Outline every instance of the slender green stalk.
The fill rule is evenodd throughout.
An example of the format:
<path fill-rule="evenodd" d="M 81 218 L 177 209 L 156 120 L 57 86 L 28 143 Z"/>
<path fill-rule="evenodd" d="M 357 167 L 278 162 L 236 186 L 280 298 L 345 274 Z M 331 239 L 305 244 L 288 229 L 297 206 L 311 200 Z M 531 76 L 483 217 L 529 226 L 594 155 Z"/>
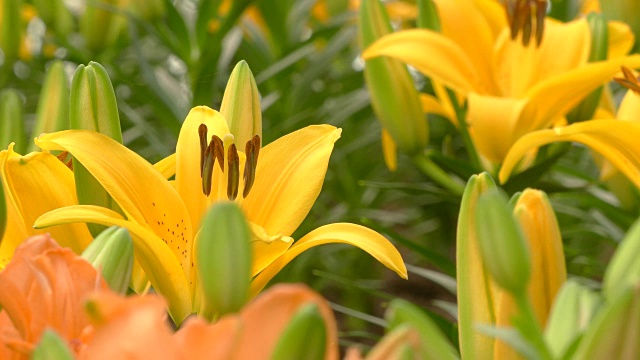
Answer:
<path fill-rule="evenodd" d="M 551 360 L 552 357 L 544 341 L 543 332 L 534 312 L 532 305 L 525 291 L 521 295 L 514 295 L 517 304 L 520 311 L 514 320 L 514 324 L 523 336 L 526 339 L 533 345 L 540 359 L 545 360 Z"/>
<path fill-rule="evenodd" d="M 468 125 L 466 122 L 466 111 L 458 102 L 456 94 L 451 90 L 447 88 L 447 94 L 448 94 L 453 107 L 456 114 L 457 122 L 459 125 L 459 130 L 462 137 L 463 142 L 471 163 L 478 171 L 482 170 L 482 165 L 478 154 L 469 132 Z"/>
<path fill-rule="evenodd" d="M 442 169 L 423 153 L 419 153 L 412 158 L 417 167 L 426 175 L 432 179 L 435 182 L 453 194 L 461 197 L 464 191 L 464 185 L 458 179 L 453 177 Z"/>

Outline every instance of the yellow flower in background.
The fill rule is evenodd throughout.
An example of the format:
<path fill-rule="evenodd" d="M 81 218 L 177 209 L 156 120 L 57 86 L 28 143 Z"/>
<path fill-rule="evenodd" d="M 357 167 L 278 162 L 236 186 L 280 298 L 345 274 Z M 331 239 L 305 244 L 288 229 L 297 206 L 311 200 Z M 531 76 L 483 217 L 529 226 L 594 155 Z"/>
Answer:
<path fill-rule="evenodd" d="M 579 19 L 564 24 L 546 18 L 544 36 L 539 46 L 532 44 L 525 46 L 519 41 L 511 40 L 504 10 L 498 3 L 490 0 L 436 0 L 442 33 L 419 29 L 402 31 L 388 35 L 376 42 L 363 53 L 365 60 L 384 55 L 398 59 L 412 66 L 432 79 L 454 90 L 467 99 L 468 108 L 467 119 L 474 144 L 484 158 L 494 165 L 500 164 L 515 141 L 530 132 L 547 128 L 557 122 L 586 96 L 617 73 L 620 66 L 640 67 L 640 56 L 621 57 L 630 48 L 629 35 L 621 35 L 619 27 L 612 38 L 621 42 L 610 44 L 610 60 L 588 64 L 591 42 L 591 35 L 586 19 Z M 624 34 L 630 31 L 625 28 Z"/>
<path fill-rule="evenodd" d="M 522 137 L 516 142 L 507 155 L 499 174 L 500 181 L 505 182 L 517 167 L 520 160 L 530 151 L 544 145 L 556 142 L 577 142 L 586 145 L 606 159 L 610 165 L 604 165 L 602 175 L 604 180 L 609 179 L 615 172 L 609 167 L 611 165 L 626 176 L 636 187 L 640 187 L 640 147 L 637 140 L 640 136 L 640 112 L 640 95 L 629 91 L 625 97 L 617 113 L 617 119 L 597 119 L 530 133 Z"/>
<path fill-rule="evenodd" d="M 192 110 L 183 124 L 174 155 L 153 166 L 124 146 L 103 135 L 88 131 L 66 131 L 42 135 L 37 140 L 37 145 L 48 151 L 65 150 L 72 154 L 106 189 L 126 215 L 126 219 L 112 210 L 94 206 L 71 206 L 52 211 L 40 217 L 35 224 L 39 228 L 66 223 L 85 222 L 126 227 L 132 235 L 139 261 L 154 288 L 168 299 L 171 315 L 179 323 L 193 311 L 199 311 L 199 293 L 193 248 L 201 218 L 210 205 L 220 200 L 234 199 L 243 209 L 252 226 L 253 280 L 252 286 L 254 296 L 284 266 L 304 250 L 327 243 L 345 243 L 360 247 L 406 279 L 406 270 L 398 251 L 380 234 L 359 225 L 343 223 L 326 225 L 311 232 L 295 243 L 290 236 L 306 216 L 320 192 L 334 142 L 340 137 L 341 130 L 329 125 L 310 126 L 285 136 L 260 149 L 260 137 L 256 136 L 244 144 L 235 144 L 226 121 L 218 112 L 206 107 L 197 107 Z M 244 176 L 240 178 L 240 168 L 244 168 Z M 166 180 L 175 174 L 175 182 Z M 245 151 L 237 149 L 242 145 Z"/>
<path fill-rule="evenodd" d="M 7 218 L 7 225 L 3 236 L 0 242 L 0 269 L 4 268 L 12 257 L 15 250 L 27 237 L 39 234 L 48 233 L 57 238 L 61 245 L 72 249 L 79 254 L 92 241 L 92 237 L 85 225 L 81 224 L 70 224 L 53 227 L 46 230 L 35 230 L 32 226 L 36 219 L 41 215 L 56 208 L 78 204 L 76 195 L 73 175 L 72 171 L 53 155 L 46 153 L 36 152 L 23 156 L 15 152 L 11 144 L 8 149 L 0 152 L 0 177 L 6 198 Z"/>

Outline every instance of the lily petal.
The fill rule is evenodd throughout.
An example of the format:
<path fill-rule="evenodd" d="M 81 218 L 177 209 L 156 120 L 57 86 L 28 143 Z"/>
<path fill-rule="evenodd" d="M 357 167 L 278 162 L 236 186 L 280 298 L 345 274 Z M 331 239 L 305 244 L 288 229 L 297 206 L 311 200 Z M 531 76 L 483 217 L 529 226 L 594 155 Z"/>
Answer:
<path fill-rule="evenodd" d="M 497 87 L 493 74 L 492 53 L 494 38 L 493 30 L 487 20 L 475 5 L 469 1 L 463 0 L 436 0 L 437 10 L 440 20 L 441 30 L 442 34 L 456 43 L 466 54 L 473 64 L 477 64 L 475 68 L 482 84 L 487 88 L 487 92 L 492 93 L 497 93 Z M 473 37 L 468 35 L 473 33 Z"/>
<path fill-rule="evenodd" d="M 181 266 L 169 247 L 155 234 L 149 229 L 130 221 L 124 220 L 121 215 L 109 209 L 88 205 L 78 205 L 56 209 L 41 216 L 36 220 L 35 228 L 43 228 L 63 224 L 82 222 L 94 223 L 107 226 L 120 226 L 129 230 L 132 237 L 137 258 L 139 262 L 155 289 L 165 297 L 169 303 L 169 309 L 174 320 L 179 323 L 191 313 L 191 296 L 185 275 L 181 270 Z"/>
<path fill-rule="evenodd" d="M 386 129 L 382 127 L 381 139 L 382 137 L 382 145 L 384 160 L 389 170 L 393 172 L 397 169 L 397 144 Z"/>
<path fill-rule="evenodd" d="M 307 127 L 284 136 L 269 144 L 260 151 L 254 184 L 250 193 L 244 201 L 242 205 L 248 220 L 263 227 L 268 234 L 280 234 L 289 237 L 306 216 L 318 196 L 321 189 L 334 143 L 340 136 L 341 130 L 329 125 L 315 125 Z"/>
<path fill-rule="evenodd" d="M 413 29 L 389 34 L 379 39 L 363 52 L 362 57 L 366 60 L 381 56 L 386 56 L 394 58 L 413 66 L 422 73 L 465 95 L 470 92 L 480 88 L 478 76 L 472 61 L 456 43 L 440 34 L 429 30 L 419 29 Z"/>
<path fill-rule="evenodd" d="M 619 21 L 608 21 L 608 35 L 609 33 L 608 42 L 609 46 L 608 53 L 608 57 L 611 58 L 621 57 L 629 53 L 634 44 L 635 38 L 634 34 L 630 27 L 626 23 Z"/>
<path fill-rule="evenodd" d="M 467 116 L 475 144 L 481 154 L 494 163 L 500 163 L 515 140 L 513 136 L 515 127 L 521 114 L 522 110 L 527 105 L 527 100 L 479 95 L 471 93 L 468 98 L 469 104 Z"/>
<path fill-rule="evenodd" d="M 517 136 L 536 130 L 549 127 L 556 118 L 563 116 L 580 102 L 586 96 L 609 79 L 620 70 L 621 66 L 636 68 L 640 67 L 640 55 L 631 56 L 612 59 L 604 62 L 595 62 L 550 78 L 537 84 L 527 92 L 526 96 L 530 101 L 523 111 L 521 121 L 525 122 L 516 126 Z"/>
<path fill-rule="evenodd" d="M 499 79 L 504 79 L 500 84 L 504 95 L 518 98 L 523 97 L 531 87 L 540 82 L 567 71 L 578 68 L 587 63 L 589 57 L 591 45 L 591 33 L 586 19 L 565 23 L 561 23 L 548 19 L 545 22 L 545 31 L 543 40 L 539 47 L 533 46 L 525 46 L 519 41 L 512 41 L 506 28 L 496 43 L 495 58 L 495 67 Z"/>
<path fill-rule="evenodd" d="M 43 231 L 33 231 L 32 226 L 37 217 L 55 208 L 77 204 L 73 174 L 64 164 L 51 154 L 37 152 L 22 156 L 13 151 L 13 145 L 6 152 L 6 159 L 1 169 L 3 181 L 6 187 L 5 192 L 11 199 L 10 208 L 20 214 L 24 229 L 29 236 L 43 233 Z M 93 240 L 85 224 L 75 224 L 53 228 L 48 231 L 63 246 L 69 247 L 78 254 Z M 10 244 L 16 245 L 26 238 L 21 236 L 17 238 L 9 238 Z M 17 231 L 22 232 L 13 227 L 13 231 Z"/>
<path fill-rule="evenodd" d="M 202 180 L 200 164 L 201 158 L 200 140 L 198 129 L 201 124 L 206 125 L 208 130 L 206 143 L 208 144 L 211 139 L 212 135 L 216 135 L 222 139 L 224 135 L 229 134 L 229 130 L 223 117 L 216 111 L 204 106 L 200 106 L 192 109 L 185 120 L 181 128 L 176 147 L 176 177 L 175 186 L 187 207 L 193 226 L 197 227 L 207 207 L 207 198 L 202 191 Z"/>
<path fill-rule="evenodd" d="M 336 223 L 323 226 L 316 229 L 306 235 L 294 244 L 288 251 L 267 267 L 252 281 L 251 288 L 251 294 L 255 295 L 283 268 L 292 260 L 303 252 L 313 247 L 331 243 L 339 243 L 352 245 L 358 247 L 371 255 L 388 268 L 395 272 L 404 279 L 407 279 L 407 271 L 401 256 L 395 247 L 384 237 L 378 233 L 366 227 L 349 223 Z"/>
<path fill-rule="evenodd" d="M 636 186 L 640 187 L 640 146 L 637 140 L 640 136 L 640 123 L 628 121 L 612 120 L 592 120 L 573 124 L 565 127 L 533 132 L 519 139 L 510 150 L 506 157 L 499 174 L 500 183 L 504 183 L 508 179 L 518 162 L 528 151 L 553 142 L 579 142 L 591 148 L 602 155 L 631 180 Z"/>
<path fill-rule="evenodd" d="M 176 172 L 176 155 L 175 153 L 166 157 L 153 165 L 154 168 L 162 174 L 165 179 L 168 179 L 174 176 Z"/>
<path fill-rule="evenodd" d="M 17 247 L 29 236 L 23 219 L 12 196 L 4 182 L 5 181 L 0 182 L 0 186 L 3 186 L 6 204 L 6 225 L 4 234 L 0 242 L 0 269 L 4 269 L 11 259 Z M 8 154 L 5 150 L 0 153 L 0 169 L 4 169 L 4 164 Z"/>
<path fill-rule="evenodd" d="M 175 256 L 181 262 L 186 278 L 190 278 L 192 226 L 189 214 L 179 194 L 169 182 L 145 160 L 135 153 L 107 136 L 91 131 L 69 130 L 60 132 L 42 135 L 36 141 L 37 145 L 46 150 L 65 150 L 71 153 L 102 185 L 126 214 L 129 219 L 141 225 L 145 224 L 171 248 Z"/>
<path fill-rule="evenodd" d="M 618 109 L 616 118 L 620 120 L 626 120 L 640 122 L 640 95 L 634 92 L 629 90 L 625 95 Z"/>
<path fill-rule="evenodd" d="M 252 236 L 251 242 L 253 259 L 252 264 L 251 276 L 255 276 L 259 273 L 266 267 L 286 252 L 290 248 L 293 243 L 293 239 L 291 237 L 278 235 L 274 236 L 269 236 L 263 228 L 256 224 L 250 223 Z"/>

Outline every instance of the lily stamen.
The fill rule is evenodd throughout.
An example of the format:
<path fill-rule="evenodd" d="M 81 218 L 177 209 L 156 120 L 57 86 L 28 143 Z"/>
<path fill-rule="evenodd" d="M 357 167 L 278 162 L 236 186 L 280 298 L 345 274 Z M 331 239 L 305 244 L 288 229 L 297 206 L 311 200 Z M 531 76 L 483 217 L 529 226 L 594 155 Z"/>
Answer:
<path fill-rule="evenodd" d="M 237 150 L 235 144 L 231 144 L 228 149 L 228 164 L 229 170 L 228 174 L 227 191 L 227 196 L 229 200 L 233 201 L 237 196 L 239 188 L 239 158 Z"/>
<path fill-rule="evenodd" d="M 255 178 L 255 173 L 257 166 L 258 157 L 260 149 L 260 137 L 256 134 L 252 139 L 247 142 L 245 148 L 246 160 L 244 169 L 243 180 L 244 181 L 243 198 L 247 197 L 253 185 Z"/>
<path fill-rule="evenodd" d="M 535 24 L 535 37 L 537 47 L 541 44 L 544 32 L 544 25 L 548 1 L 546 0 L 507 0 L 505 5 L 510 26 L 511 36 L 512 40 L 515 40 L 520 32 L 522 33 L 522 42 L 524 46 L 528 46 Z"/>
<path fill-rule="evenodd" d="M 624 78 L 614 78 L 615 81 L 622 86 L 630 90 L 639 95 L 640 95 L 640 77 L 636 77 L 634 73 L 628 68 L 623 66 L 621 69 L 623 73 Z"/>
<path fill-rule="evenodd" d="M 201 159 L 202 169 L 201 167 L 202 177 L 202 187 L 204 195 L 207 196 L 211 193 L 212 183 L 212 178 L 216 155 L 216 149 L 214 145 L 214 139 L 212 138 L 211 143 L 207 146 Z"/>
<path fill-rule="evenodd" d="M 200 159 L 201 177 L 203 177 L 204 171 L 204 165 L 205 153 L 207 149 L 207 136 L 208 130 L 206 125 L 204 124 L 200 124 L 198 130 L 199 137 L 200 143 Z"/>

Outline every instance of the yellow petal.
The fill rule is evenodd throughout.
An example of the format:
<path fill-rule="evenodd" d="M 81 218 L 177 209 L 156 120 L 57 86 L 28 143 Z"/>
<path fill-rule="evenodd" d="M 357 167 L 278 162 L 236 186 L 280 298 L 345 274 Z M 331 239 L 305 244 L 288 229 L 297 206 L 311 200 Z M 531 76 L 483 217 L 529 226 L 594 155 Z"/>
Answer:
<path fill-rule="evenodd" d="M 252 266 L 251 275 L 254 276 L 260 272 L 288 250 L 293 243 L 293 239 L 291 237 L 279 235 L 269 236 L 263 228 L 256 224 L 250 223 L 252 236 L 251 242 L 253 259 Z"/>
<path fill-rule="evenodd" d="M 299 240 L 283 255 L 262 271 L 253 281 L 251 285 L 251 294 L 255 295 L 283 268 L 292 260 L 304 251 L 316 246 L 332 243 L 339 243 L 352 245 L 358 247 L 371 255 L 377 260 L 403 278 L 407 280 L 407 273 L 406 268 L 401 256 L 397 250 L 386 238 L 374 231 L 368 228 L 359 225 L 347 223 L 337 223 L 323 226 L 314 230 Z"/>
<path fill-rule="evenodd" d="M 630 27 L 626 23 L 619 21 L 608 21 L 608 41 L 609 45 L 608 54 L 608 58 L 612 58 L 621 57 L 629 53 L 634 44 L 635 38 L 634 34 Z"/>
<path fill-rule="evenodd" d="M 640 67 L 640 54 L 626 57 L 617 58 L 601 62 L 590 63 L 581 67 L 550 78 L 536 85 L 528 91 L 526 96 L 530 101 L 523 111 L 522 119 L 523 123 L 517 126 L 517 137 L 532 131 L 546 128 L 558 117 L 563 116 L 574 107 L 587 95 L 607 81 L 620 70 L 621 66 L 636 68 Z"/>
<path fill-rule="evenodd" d="M 362 57 L 366 60 L 380 56 L 388 56 L 404 62 L 414 67 L 424 74 L 465 95 L 470 92 L 480 88 L 478 76 L 471 60 L 456 43 L 442 35 L 428 30 L 420 29 L 413 29 L 389 34 L 379 39 L 363 52 Z"/>
<path fill-rule="evenodd" d="M 43 228 L 61 224 L 66 224 L 78 222 L 86 222 L 109 226 L 118 226 L 126 228 L 130 231 L 133 240 L 136 257 L 155 289 L 165 297 L 169 303 L 169 309 L 174 320 L 179 323 L 191 313 L 191 299 L 189 287 L 185 276 L 177 259 L 169 247 L 155 234 L 149 229 L 130 221 L 124 220 L 121 215 L 109 209 L 88 205 L 77 205 L 53 210 L 39 217 L 34 225 L 38 228 Z"/>
<path fill-rule="evenodd" d="M 506 29 L 497 42 L 495 55 L 496 61 L 495 65 L 498 78 L 502 79 L 501 86 L 503 96 L 521 98 L 534 86 L 540 82 L 567 71 L 575 69 L 587 63 L 590 52 L 591 42 L 591 36 L 588 22 L 584 19 L 563 24 L 548 19 L 545 23 L 545 31 L 543 40 L 539 47 L 533 46 L 525 46 L 519 41 L 512 41 Z"/>
<path fill-rule="evenodd" d="M 449 113 L 436 97 L 426 94 L 421 94 L 420 97 L 421 102 L 423 111 L 426 113 L 436 114 L 445 117 L 449 117 L 450 115 Z"/>
<path fill-rule="evenodd" d="M 255 182 L 251 191 L 242 205 L 248 220 L 263 227 L 268 235 L 278 234 L 289 237 L 306 216 L 320 192 L 326 172 L 330 155 L 335 142 L 340 136 L 341 130 L 329 125 L 315 125 L 307 127 L 284 136 L 269 144 L 262 149 L 259 155 Z"/>
<path fill-rule="evenodd" d="M 531 276 L 527 292 L 540 325 L 544 328 L 554 300 L 559 289 L 566 280 L 567 276 L 561 235 L 555 214 L 545 193 L 539 190 L 527 189 L 522 192 L 513 211 L 515 218 L 519 221 L 521 228 L 527 239 L 531 260 Z"/>
<path fill-rule="evenodd" d="M 168 179 L 174 176 L 176 172 L 176 153 L 168 156 L 153 165 L 154 168 L 161 173 L 164 178 Z"/>
<path fill-rule="evenodd" d="M 15 206 L 22 219 L 24 228 L 29 236 L 45 232 L 31 229 L 37 217 L 55 208 L 77 204 L 73 174 L 64 164 L 51 154 L 37 152 L 22 156 L 13 151 L 13 145 L 6 152 L 6 160 L 2 169 L 2 176 L 6 189 L 6 193 L 10 195 Z M 78 254 L 93 240 L 85 224 L 75 224 L 56 227 L 48 230 L 61 246 L 69 247 Z M 10 242 L 21 241 L 25 238 L 11 239 Z"/>
<path fill-rule="evenodd" d="M 572 141 L 582 143 L 603 156 L 628 177 L 636 186 L 640 187 L 640 145 L 637 140 L 640 136 L 640 123 L 627 121 L 611 120 L 593 120 L 574 124 L 564 127 L 551 130 L 545 130 L 533 132 L 523 137 L 516 142 L 507 155 L 499 174 L 500 181 L 503 183 L 508 179 L 518 162 L 528 151 L 553 142 L 562 142 Z"/>
<path fill-rule="evenodd" d="M 475 5 L 467 0 L 435 0 L 440 20 L 441 30 L 442 34 L 457 44 L 466 54 L 469 60 L 474 64 L 480 81 L 486 93 L 497 93 L 497 86 L 493 74 L 492 53 L 494 41 L 494 35 L 493 30 L 487 20 Z"/>
<path fill-rule="evenodd" d="M 6 208 L 6 224 L 5 231 L 0 243 L 0 269 L 4 269 L 11 259 L 12 258 L 16 248 L 29 236 L 26 227 L 13 198 L 2 177 L 0 176 L 1 183 L 0 184 L 3 188 L 5 196 Z M 0 154 L 0 169 L 4 169 L 4 165 L 8 152 L 3 150 Z"/>
<path fill-rule="evenodd" d="M 493 39 L 497 39 L 502 32 L 508 25 L 506 15 L 504 8 L 501 3 L 497 2 L 494 0 L 474 0 L 474 4 L 482 14 L 486 20 L 492 32 Z"/>
<path fill-rule="evenodd" d="M 94 176 L 113 198 L 125 213 L 128 219 L 149 228 L 169 245 L 176 257 L 181 262 L 186 278 L 190 278 L 192 242 L 192 224 L 184 203 L 175 189 L 152 165 L 135 153 L 112 139 L 96 132 L 80 130 L 70 130 L 42 135 L 36 141 L 38 146 L 47 150 L 67 150 Z"/>
<path fill-rule="evenodd" d="M 382 145 L 384 160 L 389 170 L 393 172 L 397 169 L 397 146 L 394 140 L 386 129 L 382 127 L 381 139 L 382 137 Z"/>
<path fill-rule="evenodd" d="M 640 122 L 640 95 L 634 92 L 635 91 L 628 90 L 623 99 L 618 109 L 616 118 L 620 120 L 626 120 Z"/>
<path fill-rule="evenodd" d="M 207 207 L 207 199 L 202 190 L 202 181 L 200 165 L 201 157 L 200 141 L 198 129 L 201 124 L 205 124 L 208 128 L 207 141 L 207 146 L 213 134 L 223 139 L 225 135 L 230 132 L 223 117 L 216 111 L 204 106 L 200 106 L 192 109 L 182 125 L 178 140 L 176 147 L 176 176 L 175 187 L 182 198 L 189 212 L 194 227 L 197 227 Z"/>
<path fill-rule="evenodd" d="M 494 163 L 501 163 L 504 157 L 515 140 L 514 138 L 515 126 L 517 126 L 521 113 L 527 102 L 526 100 L 519 100 L 511 98 L 506 98 L 478 95 L 471 93 L 468 98 L 468 111 L 467 116 L 474 142 L 479 152 L 490 161 Z"/>

